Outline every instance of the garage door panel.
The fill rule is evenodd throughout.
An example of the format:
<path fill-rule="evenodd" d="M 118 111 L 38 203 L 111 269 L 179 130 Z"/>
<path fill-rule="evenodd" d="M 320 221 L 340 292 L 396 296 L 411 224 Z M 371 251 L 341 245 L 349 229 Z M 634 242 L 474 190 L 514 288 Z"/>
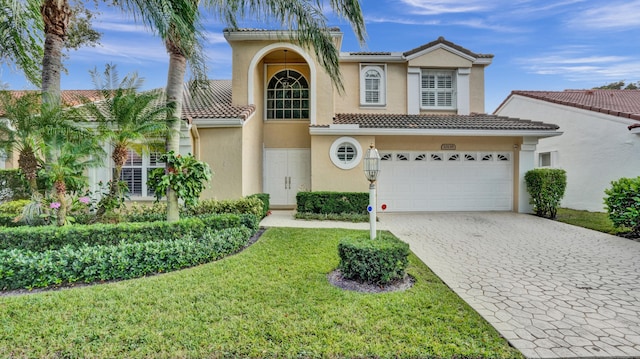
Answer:
<path fill-rule="evenodd" d="M 393 160 L 381 162 L 381 172 L 378 183 L 378 202 L 387 204 L 388 211 L 473 211 L 496 210 L 512 210 L 513 196 L 513 166 L 510 153 L 468 152 L 437 152 L 434 157 L 429 153 L 409 153 L 405 151 L 400 156 L 396 153 L 388 157 Z M 413 160 L 400 161 L 399 158 L 408 158 Z M 433 158 L 441 158 L 441 161 L 434 161 Z M 482 161 L 483 157 L 491 160 Z M 419 161 L 415 158 L 425 159 Z"/>

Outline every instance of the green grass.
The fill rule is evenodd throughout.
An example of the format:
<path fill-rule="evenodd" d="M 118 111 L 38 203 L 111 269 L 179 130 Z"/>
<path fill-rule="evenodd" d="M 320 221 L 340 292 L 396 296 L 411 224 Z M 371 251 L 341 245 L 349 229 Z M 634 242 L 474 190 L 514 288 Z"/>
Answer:
<path fill-rule="evenodd" d="M 223 357 L 332 358 L 355 357 L 406 358 L 411 357 L 522 358 L 491 326 L 450 290 L 422 263 L 411 254 L 408 272 L 416 278 L 415 286 L 406 292 L 368 294 L 344 291 L 328 284 L 327 274 L 338 266 L 337 244 L 341 238 L 363 232 L 334 229 L 301 229 L 271 228 L 256 243 L 241 253 L 216 262 L 168 274 L 102 285 L 11 297 L 0 297 L 0 357 L 177 358 Z"/>
<path fill-rule="evenodd" d="M 563 208 L 559 208 L 557 214 L 556 220 L 566 223 L 610 234 L 616 234 L 628 232 L 626 229 L 616 229 L 606 213 L 602 212 L 593 212 Z"/>

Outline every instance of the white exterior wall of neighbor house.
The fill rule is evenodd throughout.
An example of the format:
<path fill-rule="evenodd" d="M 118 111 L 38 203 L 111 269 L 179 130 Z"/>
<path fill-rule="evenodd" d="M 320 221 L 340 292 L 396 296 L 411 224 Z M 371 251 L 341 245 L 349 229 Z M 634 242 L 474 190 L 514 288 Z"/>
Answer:
<path fill-rule="evenodd" d="M 523 118 L 554 123 L 560 126 L 563 136 L 540 139 L 535 153 L 536 163 L 541 153 L 551 153 L 551 167 L 567 170 L 567 187 L 561 206 L 574 209 L 604 212 L 603 199 L 605 195 L 604 190 L 610 187 L 611 181 L 624 177 L 640 177 L 640 136 L 631 133 L 626 127 L 637 122 L 619 117 L 552 103 L 515 95 L 496 111 L 497 115 Z"/>

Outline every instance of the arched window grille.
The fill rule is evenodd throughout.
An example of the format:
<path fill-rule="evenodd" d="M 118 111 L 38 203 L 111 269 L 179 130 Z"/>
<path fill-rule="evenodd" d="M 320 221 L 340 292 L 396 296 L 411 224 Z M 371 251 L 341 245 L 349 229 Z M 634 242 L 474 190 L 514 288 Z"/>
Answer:
<path fill-rule="evenodd" d="M 267 119 L 309 119 L 309 88 L 308 83 L 302 74 L 294 70 L 287 69 L 280 71 L 273 76 L 270 80 L 267 87 Z"/>

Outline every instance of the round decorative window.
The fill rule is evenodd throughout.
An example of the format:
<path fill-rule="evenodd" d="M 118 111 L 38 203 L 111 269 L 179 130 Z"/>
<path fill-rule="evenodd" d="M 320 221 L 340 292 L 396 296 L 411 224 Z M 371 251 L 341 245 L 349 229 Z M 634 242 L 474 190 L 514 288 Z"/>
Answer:
<path fill-rule="evenodd" d="M 362 149 L 358 141 L 350 137 L 341 137 L 334 141 L 330 149 L 330 157 L 333 164 L 342 169 L 351 169 L 357 166 L 360 162 L 362 158 Z"/>

